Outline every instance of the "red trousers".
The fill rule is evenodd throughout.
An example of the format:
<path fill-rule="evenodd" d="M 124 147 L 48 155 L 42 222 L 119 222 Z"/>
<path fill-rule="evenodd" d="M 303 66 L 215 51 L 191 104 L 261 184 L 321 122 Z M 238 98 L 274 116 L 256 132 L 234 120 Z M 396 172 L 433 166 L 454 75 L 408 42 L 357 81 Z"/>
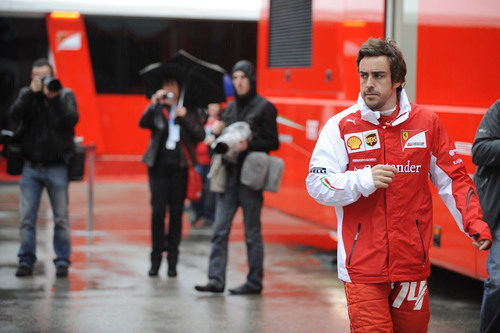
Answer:
<path fill-rule="evenodd" d="M 421 281 L 386 283 L 360 284 L 362 283 L 344 283 L 348 307 L 348 311 L 350 322 L 351 332 L 389 332 L 422 333 L 427 332 L 427 326 L 430 318 L 427 280 Z"/>

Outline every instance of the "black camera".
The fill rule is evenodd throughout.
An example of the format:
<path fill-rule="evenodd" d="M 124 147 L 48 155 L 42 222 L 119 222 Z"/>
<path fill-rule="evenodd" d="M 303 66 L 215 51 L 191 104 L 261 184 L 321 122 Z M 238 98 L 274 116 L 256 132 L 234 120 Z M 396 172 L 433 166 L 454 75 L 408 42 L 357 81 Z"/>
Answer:
<path fill-rule="evenodd" d="M 48 74 L 46 75 L 44 75 L 41 79 L 42 84 L 47 87 L 49 91 L 54 92 L 59 92 L 62 88 L 62 86 L 59 80 L 53 77 L 52 75 Z"/>

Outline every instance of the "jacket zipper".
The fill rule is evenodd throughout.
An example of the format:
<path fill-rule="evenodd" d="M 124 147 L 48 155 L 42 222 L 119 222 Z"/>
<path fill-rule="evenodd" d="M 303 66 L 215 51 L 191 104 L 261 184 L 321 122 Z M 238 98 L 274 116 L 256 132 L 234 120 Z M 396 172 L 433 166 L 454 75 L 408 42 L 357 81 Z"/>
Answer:
<path fill-rule="evenodd" d="M 349 256 L 348 265 L 350 265 L 351 261 L 351 260 L 356 243 L 360 232 L 361 224 L 359 224 L 358 227 L 356 235 L 354 239 L 354 242 Z"/>
<path fill-rule="evenodd" d="M 387 267 L 390 267 L 390 255 L 391 257 L 390 250 L 390 242 L 388 228 L 388 211 L 387 193 L 387 189 L 384 189 L 384 193 L 385 213 L 385 219 L 387 239 Z M 381 126 L 380 130 L 381 130 L 383 138 L 383 164 L 387 164 L 386 147 L 386 131 L 384 126 Z M 390 278 L 391 272 L 390 272 L 388 268 L 388 274 L 390 280 Z"/>
<path fill-rule="evenodd" d="M 418 220 L 417 218 L 416 223 L 417 229 L 418 231 L 422 246 L 423 252 L 423 266 L 425 266 L 426 262 L 426 257 L 425 248 L 422 235 L 419 226 Z"/>

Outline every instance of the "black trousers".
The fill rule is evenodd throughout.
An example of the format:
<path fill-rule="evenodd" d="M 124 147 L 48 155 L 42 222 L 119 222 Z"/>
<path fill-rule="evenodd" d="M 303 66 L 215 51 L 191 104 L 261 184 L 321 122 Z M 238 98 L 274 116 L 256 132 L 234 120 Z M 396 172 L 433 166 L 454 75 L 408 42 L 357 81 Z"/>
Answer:
<path fill-rule="evenodd" d="M 187 168 L 182 168 L 176 165 L 166 164 L 161 162 L 148 169 L 149 185 L 151 194 L 152 220 L 151 226 L 152 244 L 151 260 L 152 264 L 160 264 L 163 251 L 167 251 L 167 257 L 169 264 L 175 264 L 177 261 L 179 244 L 180 244 L 182 228 L 182 217 L 184 202 L 186 196 L 187 174 Z M 169 208 L 169 216 L 168 233 L 165 235 L 165 220 L 167 205 Z"/>

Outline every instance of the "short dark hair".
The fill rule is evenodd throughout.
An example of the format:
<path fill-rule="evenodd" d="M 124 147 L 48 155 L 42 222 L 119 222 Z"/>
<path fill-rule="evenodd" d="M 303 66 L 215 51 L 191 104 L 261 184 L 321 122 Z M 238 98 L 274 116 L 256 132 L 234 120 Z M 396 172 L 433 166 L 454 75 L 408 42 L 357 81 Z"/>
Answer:
<path fill-rule="evenodd" d="M 181 83 L 177 76 L 173 74 L 167 74 L 162 77 L 161 82 L 162 85 L 168 82 L 176 82 L 178 84 L 179 88 L 181 87 Z"/>
<path fill-rule="evenodd" d="M 359 72 L 359 65 L 361 60 L 365 57 L 387 56 L 389 61 L 391 74 L 391 80 L 393 84 L 398 82 L 402 85 L 396 89 L 398 95 L 399 95 L 405 82 L 405 77 L 407 72 L 406 65 L 403 55 L 399 48 L 396 46 L 396 42 L 392 40 L 387 41 L 381 39 L 369 38 L 360 48 L 356 61 Z"/>
<path fill-rule="evenodd" d="M 50 63 L 47 58 L 40 58 L 36 60 L 33 63 L 32 67 L 39 67 L 48 66 L 50 69 L 51 70 L 51 74 L 53 74 L 53 68 L 51 64 Z"/>

